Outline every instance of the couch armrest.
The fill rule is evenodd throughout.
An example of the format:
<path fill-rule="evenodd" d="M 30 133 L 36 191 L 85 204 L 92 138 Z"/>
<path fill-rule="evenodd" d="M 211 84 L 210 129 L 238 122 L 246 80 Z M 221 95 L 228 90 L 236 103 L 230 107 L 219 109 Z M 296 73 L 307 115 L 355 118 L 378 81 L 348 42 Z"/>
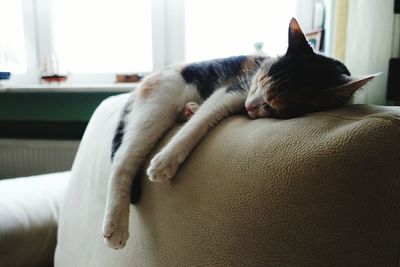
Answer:
<path fill-rule="evenodd" d="M 0 266 L 52 266 L 55 247 L 56 245 L 57 225 L 60 202 L 63 196 L 64 189 L 71 172 L 63 172 L 29 177 L 4 180 L 0 181 Z"/>

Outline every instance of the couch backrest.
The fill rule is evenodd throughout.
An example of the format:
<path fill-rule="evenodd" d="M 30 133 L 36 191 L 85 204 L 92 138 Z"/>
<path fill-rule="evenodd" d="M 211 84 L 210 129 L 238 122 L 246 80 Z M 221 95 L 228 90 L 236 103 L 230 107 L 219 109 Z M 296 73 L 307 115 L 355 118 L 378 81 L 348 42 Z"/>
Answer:
<path fill-rule="evenodd" d="M 262 119 L 250 120 L 244 115 L 233 116 L 223 121 L 200 143 L 171 182 L 159 184 L 150 183 L 143 174 L 143 195 L 139 205 L 131 206 L 130 225 L 130 238 L 125 248 L 117 251 L 107 248 L 101 234 L 107 184 L 111 164 L 110 159 L 111 141 L 122 107 L 128 97 L 124 95 L 108 99 L 97 109 L 86 131 L 73 166 L 71 180 L 61 211 L 55 260 L 56 266 L 292 266 L 396 266 L 400 243 L 400 109 L 372 106 L 356 105 L 288 120 Z M 179 127 L 175 127 L 151 154 L 159 150 Z"/>

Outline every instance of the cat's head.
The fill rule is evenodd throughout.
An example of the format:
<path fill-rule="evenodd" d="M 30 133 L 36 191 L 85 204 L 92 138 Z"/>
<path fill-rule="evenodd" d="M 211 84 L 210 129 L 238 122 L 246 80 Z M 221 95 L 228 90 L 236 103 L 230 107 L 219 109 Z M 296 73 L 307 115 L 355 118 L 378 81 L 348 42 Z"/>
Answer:
<path fill-rule="evenodd" d="M 343 105 L 352 97 L 355 92 L 373 78 L 374 75 L 359 77 L 352 77 L 345 65 L 334 59 L 315 53 L 309 44 L 297 21 L 293 18 L 290 23 L 289 28 L 289 42 L 288 49 L 285 55 L 272 60 L 267 60 L 258 70 L 253 78 L 251 86 L 246 102 L 246 108 L 250 117 L 254 118 L 263 117 L 268 117 L 289 118 L 310 112 L 324 110 L 338 107 Z"/>

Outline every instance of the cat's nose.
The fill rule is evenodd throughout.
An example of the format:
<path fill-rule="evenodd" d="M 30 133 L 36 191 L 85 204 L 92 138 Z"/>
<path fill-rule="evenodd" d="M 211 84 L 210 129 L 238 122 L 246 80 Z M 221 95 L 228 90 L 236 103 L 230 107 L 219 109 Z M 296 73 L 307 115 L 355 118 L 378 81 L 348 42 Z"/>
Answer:
<path fill-rule="evenodd" d="M 257 109 L 263 104 L 263 100 L 261 99 L 254 99 L 250 101 L 246 101 L 245 104 L 245 109 L 249 112 L 251 112 Z"/>
<path fill-rule="evenodd" d="M 256 106 L 246 103 L 245 106 L 246 111 L 249 112 L 254 111 L 256 108 Z"/>

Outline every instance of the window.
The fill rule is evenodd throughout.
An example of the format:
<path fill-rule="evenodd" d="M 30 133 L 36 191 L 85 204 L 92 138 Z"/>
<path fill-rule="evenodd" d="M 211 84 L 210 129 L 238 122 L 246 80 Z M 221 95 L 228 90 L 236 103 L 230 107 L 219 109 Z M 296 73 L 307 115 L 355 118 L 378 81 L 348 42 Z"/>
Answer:
<path fill-rule="evenodd" d="M 53 20 L 54 50 L 58 58 L 60 69 L 73 73 L 101 73 L 130 72 L 134 71 L 147 72 L 152 70 L 151 1 L 147 0 L 117 0 L 109 1 L 87 0 L 56 0 L 53 5 Z"/>
<path fill-rule="evenodd" d="M 274 56 L 285 52 L 287 45 L 287 25 L 291 18 L 295 16 L 295 0 L 283 0 L 279 1 L 267 0 L 250 0 L 242 1 L 220 0 L 186 0 L 185 4 L 186 29 L 185 33 L 186 39 L 186 59 L 190 61 L 242 54 L 249 54 L 255 51 L 254 44 L 261 41 L 264 45 L 263 50 L 269 55 Z"/>
<path fill-rule="evenodd" d="M 254 44 L 258 42 L 264 43 L 263 50 L 270 55 L 283 54 L 287 45 L 287 28 L 290 18 L 296 14 L 300 5 L 296 5 L 299 0 L 233 0 L 84 0 L 0 0 L 1 5 L 8 8 L 0 17 L 0 69 L 4 67 L 4 53 L 8 56 L 6 67 L 13 72 L 11 83 L 38 83 L 42 74 L 48 74 L 53 70 L 70 75 L 67 82 L 114 83 L 116 73 L 147 72 L 161 69 L 171 64 L 242 54 L 249 54 L 255 50 Z"/>
<path fill-rule="evenodd" d="M 25 73 L 26 71 L 25 47 L 24 32 L 22 14 L 21 0 L 0 0 L 0 6 L 2 7 L 2 11 L 0 17 L 0 71 L 10 71 L 14 73 Z"/>

